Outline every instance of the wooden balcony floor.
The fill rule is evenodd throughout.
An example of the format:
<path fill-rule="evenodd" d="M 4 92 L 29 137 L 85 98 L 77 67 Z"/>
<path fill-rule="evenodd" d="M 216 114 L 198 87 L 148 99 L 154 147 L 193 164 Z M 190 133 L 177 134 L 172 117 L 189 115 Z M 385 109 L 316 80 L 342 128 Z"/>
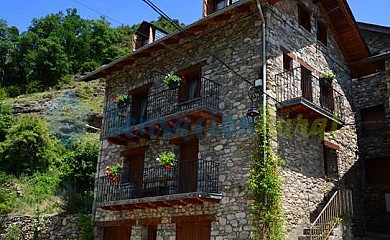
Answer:
<path fill-rule="evenodd" d="M 170 131 L 176 131 L 179 129 L 186 129 L 188 130 L 194 128 L 197 124 L 201 124 L 203 126 L 212 121 L 216 122 L 221 123 L 222 119 L 222 115 L 221 113 L 211 109 L 204 106 L 201 106 L 172 114 L 159 119 L 147 121 L 140 124 L 128 127 L 128 129 L 122 129 L 120 134 L 113 136 L 107 137 L 107 141 L 112 143 L 121 145 L 125 145 L 129 142 L 136 142 L 143 138 L 145 139 L 149 139 L 152 137 L 160 137 L 169 130 Z"/>
<path fill-rule="evenodd" d="M 327 110 L 318 106 L 315 104 L 305 99 L 305 98 L 300 97 L 296 98 L 286 101 L 282 102 L 283 106 L 280 106 L 280 113 L 287 116 L 291 119 L 297 119 L 298 114 L 302 114 L 303 119 L 308 119 L 309 127 L 311 127 L 311 125 L 315 120 L 322 119 L 326 119 L 327 121 L 325 131 L 330 131 L 335 129 L 339 129 L 345 124 L 341 120 L 337 118 L 334 114 Z"/>
<path fill-rule="evenodd" d="M 127 210 L 142 209 L 164 207 L 170 207 L 176 205 L 185 206 L 189 204 L 202 204 L 206 202 L 213 203 L 218 203 L 222 198 L 221 194 L 200 193 L 194 192 L 196 193 L 189 193 L 175 194 L 162 196 L 150 197 L 134 199 L 123 200 L 110 202 L 101 203 L 97 203 L 97 207 L 101 208 L 105 210 L 112 210 L 116 211 Z"/>

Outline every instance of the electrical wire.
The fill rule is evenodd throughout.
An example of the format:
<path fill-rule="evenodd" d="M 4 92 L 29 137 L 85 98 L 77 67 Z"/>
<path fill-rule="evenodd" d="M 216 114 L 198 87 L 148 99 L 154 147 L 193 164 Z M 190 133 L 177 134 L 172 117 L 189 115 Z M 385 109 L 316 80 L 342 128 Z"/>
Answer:
<path fill-rule="evenodd" d="M 166 20 L 179 31 L 183 34 L 191 41 L 197 45 L 200 48 L 218 61 L 236 75 L 243 80 L 253 86 L 254 84 L 248 80 L 236 71 L 230 67 L 230 66 L 217 56 L 204 47 L 203 44 L 186 32 L 182 27 L 177 24 L 162 10 L 151 1 L 149 0 L 141 0 L 145 3 L 157 13 Z M 287 107 L 286 105 L 279 101 L 274 97 L 270 95 L 262 90 L 258 90 L 259 95 L 260 94 L 264 94 L 265 95 L 274 101 L 282 107 Z M 290 111 L 293 112 L 297 114 L 302 114 L 294 110 Z M 349 124 L 344 124 L 347 125 L 351 125 Z"/>
<path fill-rule="evenodd" d="M 92 11 L 100 15 L 117 23 L 123 26 L 126 25 L 122 23 L 114 18 L 111 17 L 91 7 L 85 4 L 80 2 L 77 0 L 70 0 Z"/>

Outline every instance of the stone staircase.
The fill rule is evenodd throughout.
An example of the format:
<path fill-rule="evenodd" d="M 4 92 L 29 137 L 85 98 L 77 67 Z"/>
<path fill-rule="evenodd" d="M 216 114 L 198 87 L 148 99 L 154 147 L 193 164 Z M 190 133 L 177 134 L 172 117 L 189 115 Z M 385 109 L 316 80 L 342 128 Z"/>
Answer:
<path fill-rule="evenodd" d="M 322 210 L 318 216 L 313 222 L 309 228 L 304 230 L 302 235 L 297 238 L 300 240 L 335 240 L 342 239 L 342 234 L 337 234 L 335 228 L 347 217 L 352 217 L 353 215 L 352 195 L 352 191 L 348 190 L 337 190 L 332 196 Z"/>

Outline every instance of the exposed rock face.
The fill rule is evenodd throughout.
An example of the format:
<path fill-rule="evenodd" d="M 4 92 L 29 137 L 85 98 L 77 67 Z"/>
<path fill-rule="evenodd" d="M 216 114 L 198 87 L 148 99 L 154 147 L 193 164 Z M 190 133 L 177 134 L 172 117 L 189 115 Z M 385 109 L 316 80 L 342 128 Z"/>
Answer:
<path fill-rule="evenodd" d="M 25 114 L 32 113 L 41 114 L 50 106 L 52 101 L 55 97 L 55 94 L 46 94 L 48 95 L 44 95 L 42 99 L 36 100 L 20 100 L 16 99 L 12 105 L 13 111 L 16 114 Z"/>

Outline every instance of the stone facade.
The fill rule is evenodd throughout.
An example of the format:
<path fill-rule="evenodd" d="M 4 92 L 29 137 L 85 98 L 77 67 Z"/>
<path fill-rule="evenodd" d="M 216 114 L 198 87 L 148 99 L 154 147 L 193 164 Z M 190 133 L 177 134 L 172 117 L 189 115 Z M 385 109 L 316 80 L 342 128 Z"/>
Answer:
<path fill-rule="evenodd" d="M 322 20 L 321 16 L 311 17 L 311 33 L 299 26 L 298 21 L 297 2 L 293 1 L 289 3 L 284 1 L 267 10 L 269 32 L 268 45 L 269 53 L 268 68 L 270 90 L 269 94 L 276 97 L 279 90 L 275 75 L 283 71 L 283 52 L 290 54 L 294 60 L 293 67 L 298 67 L 302 64 L 307 65 L 313 69 L 313 74 L 318 76 L 322 72 L 333 71 L 338 79 L 331 85 L 344 95 L 343 109 L 346 125 L 339 130 L 326 134 L 324 139 L 339 146 L 338 155 L 338 166 L 339 176 L 336 180 L 325 177 L 323 144 L 320 136 L 312 136 L 306 137 L 299 135 L 287 137 L 282 134 L 278 136 L 277 140 L 280 156 L 285 160 L 284 175 L 283 208 L 286 215 L 288 233 L 286 239 L 293 239 L 302 234 L 302 230 L 308 227 L 310 222 L 314 220 L 331 193 L 339 187 L 354 189 L 360 184 L 351 174 L 356 171 L 357 159 L 357 138 L 354 126 L 355 121 L 352 109 L 350 74 L 346 63 L 335 41 L 329 33 L 327 47 L 317 41 L 316 36 L 315 21 Z M 316 9 L 316 6 L 309 1 L 302 1 L 308 9 Z M 360 214 L 356 210 L 354 214 Z"/>
<path fill-rule="evenodd" d="M 372 175 L 379 175 L 378 169 L 389 169 L 384 163 L 390 159 L 390 72 L 388 59 L 379 59 L 378 64 L 383 64 L 385 69 L 374 74 L 353 80 L 353 92 L 355 112 L 356 115 L 359 144 L 359 156 L 363 171 L 364 191 L 364 204 L 366 229 L 370 232 L 390 233 L 390 213 L 386 209 L 385 194 L 390 192 L 390 181 L 388 180 L 383 182 L 372 180 Z M 390 49 L 389 41 L 390 39 L 390 31 L 388 27 L 379 26 L 368 24 L 360 23 L 359 26 L 366 42 L 373 54 L 386 54 Z M 383 106 L 382 110 L 376 109 L 376 114 L 383 110 L 384 119 L 377 122 L 367 123 L 372 126 L 378 126 L 373 129 L 368 129 L 363 115 L 365 110 L 378 106 Z M 372 167 L 376 161 L 381 161 L 382 167 L 379 164 L 375 170 Z"/>
<path fill-rule="evenodd" d="M 17 226 L 20 231 L 19 239 L 28 240 L 36 239 L 49 240 L 71 240 L 80 239 L 81 234 L 80 225 L 77 217 L 69 215 L 65 216 L 43 216 L 38 218 L 29 216 L 10 216 L 5 215 L 0 217 L 0 239 L 4 238 L 13 226 Z M 34 239 L 34 231 L 36 234 Z"/>
<path fill-rule="evenodd" d="M 373 161 L 380 159 L 390 159 L 390 153 L 389 143 L 390 135 L 390 119 L 389 94 L 390 72 L 388 70 L 383 72 L 355 80 L 354 83 L 354 92 L 356 111 L 356 117 L 361 124 L 361 110 L 367 108 L 380 105 L 384 105 L 386 122 L 382 128 L 370 131 L 365 130 L 362 124 L 357 125 L 359 134 L 360 158 L 365 167 Z M 365 196 L 364 201 L 366 217 L 366 226 L 368 231 L 390 233 L 390 213 L 386 211 L 385 194 L 390 192 L 390 187 L 389 183 L 372 183 L 366 182 L 365 189 Z M 366 174 L 363 178 L 367 179 Z"/>
<path fill-rule="evenodd" d="M 202 48 L 185 38 L 174 46 L 153 52 L 152 57 L 139 59 L 133 64 L 125 66 L 107 77 L 105 111 L 114 107 L 112 99 L 116 96 L 148 84 L 150 87 L 149 94 L 153 94 L 167 88 L 162 83 L 164 76 L 155 72 L 171 73 L 202 63 L 202 76 L 218 83 L 222 87 L 219 102 L 219 111 L 223 114 L 221 123 L 206 129 L 207 133 L 199 137 L 199 158 L 213 160 L 219 162 L 219 177 L 221 200 L 215 203 L 192 204 L 163 207 L 116 211 L 104 210 L 96 203 L 95 221 L 99 229 L 98 239 L 103 239 L 105 226 L 114 226 L 120 222 L 132 221 L 131 239 L 143 239 L 145 235 L 142 222 L 148 219 L 158 219 L 157 230 L 157 239 L 176 239 L 176 230 L 175 218 L 186 216 L 216 216 L 211 223 L 211 240 L 233 239 L 250 239 L 254 228 L 249 217 L 249 192 L 247 184 L 250 167 L 250 144 L 251 132 L 244 113 L 252 105 L 247 93 L 250 84 L 243 81 L 242 77 L 252 82 L 261 77 L 262 60 L 261 18 L 254 3 L 250 3 L 248 11 L 233 15 L 230 19 L 209 24 L 196 39 Z M 278 106 L 274 100 L 279 92 L 275 75 L 283 71 L 283 51 L 293 57 L 293 64 L 296 68 L 302 65 L 309 66 L 313 75 L 332 70 L 337 78 L 332 87 L 342 93 L 345 124 L 341 129 L 325 134 L 326 141 L 338 146 L 337 161 L 338 177 L 331 179 L 324 176 L 324 164 L 323 139 L 317 135 L 307 137 L 299 134 L 288 137 L 280 133 L 274 141 L 280 155 L 285 161 L 282 174 L 283 182 L 283 210 L 286 217 L 286 239 L 297 239 L 315 218 L 333 192 L 339 187 L 356 190 L 361 184 L 356 179 L 360 169 L 357 164 L 357 138 L 354 115 L 352 111 L 351 78 L 347 65 L 335 41 L 329 31 L 327 47 L 317 41 L 315 25 L 316 19 L 311 15 L 312 31 L 309 32 L 298 25 L 298 3 L 294 1 L 281 1 L 279 4 L 264 7 L 267 26 L 267 92 L 270 96 L 268 104 Z M 121 146 L 103 140 L 98 168 L 97 177 L 104 177 L 105 166 L 126 160 L 120 153 L 141 147 L 146 147 L 144 166 L 156 166 L 155 158 L 163 151 L 170 150 L 180 155 L 178 147 L 169 143 L 168 139 L 176 136 L 167 136 L 167 139 L 153 138 Z M 318 12 L 318 7 L 308 0 L 302 1 L 312 12 Z M 211 56 L 210 52 L 222 60 L 226 65 Z M 357 204 L 356 215 L 360 214 Z M 97 188 L 95 195 L 100 195 Z M 355 198 L 360 198 L 356 192 Z"/>

